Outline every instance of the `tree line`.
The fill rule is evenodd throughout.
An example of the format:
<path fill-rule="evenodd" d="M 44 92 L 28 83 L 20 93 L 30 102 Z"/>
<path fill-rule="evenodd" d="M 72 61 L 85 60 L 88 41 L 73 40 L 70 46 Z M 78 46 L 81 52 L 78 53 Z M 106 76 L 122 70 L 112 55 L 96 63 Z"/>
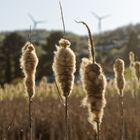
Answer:
<path fill-rule="evenodd" d="M 17 32 L 12 32 L 5 36 L 4 40 L 1 41 L 0 46 L 0 85 L 2 85 L 5 83 L 9 83 L 16 79 L 21 79 L 19 78 L 23 77 L 20 67 L 19 59 L 21 54 L 21 49 L 27 40 L 25 37 L 21 35 Z M 36 46 L 38 56 L 39 58 L 39 64 L 37 70 L 37 79 L 35 80 L 40 80 L 43 76 L 47 76 L 48 80 L 52 81 L 53 79 L 52 65 L 54 52 L 55 50 L 55 46 L 60 38 L 64 35 L 61 31 L 56 31 L 54 32 L 50 32 L 50 33 L 48 37 L 46 37 L 45 44 L 40 44 L 38 40 L 32 43 Z M 139 32 L 131 31 L 128 36 L 128 42 L 125 46 L 118 50 L 119 49 L 112 49 L 108 52 L 104 53 L 100 52 L 97 52 L 97 60 L 103 62 L 103 65 L 105 69 L 105 71 L 109 71 L 108 69 L 108 65 L 111 65 L 115 59 L 118 56 L 122 58 L 126 61 L 126 64 L 128 64 L 128 54 L 131 50 L 132 51 L 136 54 L 137 58 L 138 59 L 139 59 L 140 45 L 140 37 L 138 33 Z M 81 58 L 87 55 L 87 52 L 83 51 L 85 47 L 87 49 L 86 43 L 87 44 L 86 40 L 86 36 L 77 37 L 77 36 L 72 37 L 72 35 L 68 35 L 68 40 L 69 38 L 72 43 L 71 49 L 72 48 L 76 54 L 77 60 L 77 67 L 79 67 Z M 100 40 L 102 40 L 104 46 L 104 43 L 108 41 L 111 38 L 105 38 L 104 41 L 102 37 L 98 38 L 98 40 L 96 36 L 95 40 L 97 40 L 96 45 L 100 44 Z M 78 75 L 78 71 L 77 69 L 76 75 Z M 98 57 L 98 56 L 103 55 L 102 57 Z M 103 61 L 99 59 L 103 59 L 105 61 Z"/>

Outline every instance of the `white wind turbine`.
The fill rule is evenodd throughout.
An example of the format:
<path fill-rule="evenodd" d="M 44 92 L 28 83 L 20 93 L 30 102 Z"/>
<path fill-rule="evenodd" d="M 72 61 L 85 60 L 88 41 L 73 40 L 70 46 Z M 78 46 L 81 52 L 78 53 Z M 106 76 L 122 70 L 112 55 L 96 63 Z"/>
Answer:
<path fill-rule="evenodd" d="M 37 20 L 39 21 L 35 20 L 35 18 L 30 14 L 28 14 L 29 18 L 32 20 L 33 24 L 33 30 L 35 30 L 36 29 L 38 24 L 47 22 L 43 20 Z"/>
<path fill-rule="evenodd" d="M 93 12 L 90 13 L 98 20 L 98 29 L 100 34 L 102 30 L 102 20 L 103 20 L 111 16 L 112 15 L 108 15 L 100 16 Z"/>

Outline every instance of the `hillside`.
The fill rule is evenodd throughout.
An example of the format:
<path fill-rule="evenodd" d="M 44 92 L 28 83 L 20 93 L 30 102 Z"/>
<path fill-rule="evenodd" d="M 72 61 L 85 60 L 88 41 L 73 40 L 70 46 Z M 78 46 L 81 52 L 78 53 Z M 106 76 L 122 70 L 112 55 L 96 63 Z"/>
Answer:
<path fill-rule="evenodd" d="M 112 66 L 116 58 L 119 57 L 125 60 L 127 66 L 129 63 L 128 58 L 128 54 L 131 50 L 132 51 L 136 54 L 138 60 L 139 59 L 140 59 L 139 53 L 140 49 L 140 43 L 139 39 L 140 29 L 140 24 L 136 24 L 138 25 L 130 25 L 122 27 L 119 28 L 114 30 L 105 32 L 101 34 L 98 34 L 94 35 L 94 39 L 96 47 L 96 51 L 97 61 L 103 66 L 105 74 L 111 76 L 113 71 Z M 0 54 L 1 61 L 0 68 L 1 72 L 0 77 L 2 83 L 7 81 L 6 78 L 9 73 L 9 69 L 11 69 L 10 72 L 11 73 L 10 78 L 11 76 L 10 81 L 16 77 L 18 77 L 22 74 L 19 68 L 18 72 L 18 76 L 15 72 L 17 68 L 15 67 L 19 66 L 19 60 L 21 49 L 21 48 L 25 42 L 25 41 L 29 40 L 29 31 L 25 30 L 26 31 L 17 31 L 13 33 L 9 32 L 1 32 L 0 35 L 0 48 L 1 52 L 5 50 L 7 51 Z M 38 56 L 40 60 L 37 77 L 37 79 L 43 78 L 41 77 L 44 76 L 52 77 L 52 69 L 53 53 L 55 50 L 55 46 L 60 38 L 64 35 L 61 31 L 49 31 L 42 29 L 38 30 L 32 31 L 31 36 L 31 40 L 34 44 L 36 47 Z M 77 67 L 78 69 L 81 61 L 81 58 L 87 56 L 88 54 L 87 36 L 80 36 L 73 33 L 68 32 L 67 34 L 66 32 L 66 38 L 68 38 L 71 42 L 72 43 L 71 47 L 74 51 L 76 53 L 77 59 Z M 79 68 L 76 73 L 77 77 L 78 76 Z M 16 60 L 17 65 L 13 63 L 15 63 Z M 7 53 L 9 55 L 4 55 Z M 16 49 L 16 54 L 15 52 Z M 6 71 L 7 68 L 7 73 Z"/>
<path fill-rule="evenodd" d="M 138 33 L 139 35 L 140 31 L 140 24 L 132 25 L 131 24 L 126 26 L 125 26 L 117 28 L 117 29 L 110 31 L 103 32 L 103 33 L 99 35 L 100 34 L 95 34 L 94 36 L 94 40 L 97 46 L 97 47 L 102 45 L 104 46 L 115 43 L 124 43 L 122 42 L 126 43 L 128 42 L 129 34 L 134 31 Z M 54 31 L 48 31 L 44 29 L 39 29 L 35 31 L 32 31 L 32 41 L 35 42 L 40 42 L 38 43 L 42 44 L 46 43 L 46 38 L 50 36 L 48 35 L 52 32 L 56 32 Z M 75 38 L 78 39 L 77 41 L 81 40 L 80 41 L 84 39 L 81 44 L 85 41 L 86 41 L 87 36 L 80 36 L 76 34 L 69 32 L 68 31 L 67 35 L 70 39 L 73 38 L 71 39 Z M 27 40 L 28 40 L 28 37 L 29 31 L 25 30 L 17 30 L 16 32 L 21 35 Z M 5 37 L 7 35 L 11 33 L 9 32 L 0 32 L 0 41 L 2 41 Z M 84 44 L 86 44 L 85 42 Z"/>

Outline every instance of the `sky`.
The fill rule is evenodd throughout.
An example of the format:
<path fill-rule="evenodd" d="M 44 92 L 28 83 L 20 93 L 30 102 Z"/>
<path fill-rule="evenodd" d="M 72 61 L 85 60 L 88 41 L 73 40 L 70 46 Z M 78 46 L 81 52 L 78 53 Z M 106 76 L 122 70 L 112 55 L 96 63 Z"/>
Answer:
<path fill-rule="evenodd" d="M 122 26 L 130 24 L 135 24 L 140 23 L 140 0 L 61 0 L 62 5 L 64 14 L 64 18 L 65 22 L 66 30 L 67 31 L 73 32 L 77 34 L 86 34 L 86 32 L 85 28 L 81 25 L 74 22 L 74 20 L 82 20 L 86 22 L 89 26 L 90 27 L 92 32 L 94 33 L 98 33 L 99 32 L 98 25 L 98 21 L 90 12 L 94 12 L 100 16 L 109 15 L 111 16 L 107 18 L 102 21 L 102 32 L 115 29 Z M 29 26 L 32 25 L 32 22 L 28 15 L 29 13 L 37 20 L 44 20 L 48 22 L 38 24 L 37 27 L 38 29 L 55 30 L 62 30 L 63 28 L 60 14 L 59 1 L 60 0 L 0 0 L 0 31 L 9 31 L 29 29 Z"/>

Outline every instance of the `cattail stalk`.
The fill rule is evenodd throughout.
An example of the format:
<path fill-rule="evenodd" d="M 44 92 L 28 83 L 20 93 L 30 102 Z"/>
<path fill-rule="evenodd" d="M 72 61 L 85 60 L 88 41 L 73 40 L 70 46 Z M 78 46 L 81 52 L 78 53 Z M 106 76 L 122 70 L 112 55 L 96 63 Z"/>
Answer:
<path fill-rule="evenodd" d="M 29 102 L 29 119 L 30 135 L 30 140 L 32 140 L 32 110 L 31 112 L 32 108 L 31 109 L 32 105 L 32 99 L 35 93 L 35 78 L 36 68 L 38 64 L 38 60 L 35 50 L 34 45 L 29 42 L 27 42 L 22 49 L 22 55 L 20 60 L 21 66 L 22 69 L 25 76 L 24 81 L 26 92 L 28 94 Z"/>
<path fill-rule="evenodd" d="M 64 100 L 62 96 L 61 97 L 61 93 L 58 86 L 56 81 L 55 80 L 55 85 L 57 90 L 58 96 L 60 99 L 61 103 L 65 106 Z"/>
<path fill-rule="evenodd" d="M 65 139 L 68 140 L 68 95 L 64 95 L 66 94 L 70 94 L 70 89 L 68 93 L 67 93 L 63 90 L 61 91 L 63 92 L 65 99 Z M 62 6 L 60 0 L 59 3 L 61 13 L 61 17 L 63 26 L 63 39 L 66 33 L 65 24 L 64 19 Z M 68 40 L 62 39 L 61 41 L 60 39 L 59 45 L 65 48 L 69 47 L 70 46 L 70 42 Z M 73 71 L 70 72 L 74 73 L 75 72 L 74 68 L 75 70 L 74 66 L 75 67 L 74 65 L 73 69 L 74 67 Z M 73 60 L 76 58 L 72 57 L 74 58 L 71 57 L 71 61 L 73 58 Z M 70 76 L 73 77 L 73 74 Z M 57 82 L 55 82 L 56 84 L 57 86 Z M 74 61 L 73 65 L 75 63 Z M 72 79 L 71 80 L 72 82 Z"/>
<path fill-rule="evenodd" d="M 133 68 L 134 66 L 134 77 L 135 75 L 134 82 L 134 90 L 135 104 L 135 116 L 137 111 L 137 109 L 136 111 L 137 105 L 137 92 L 139 88 L 140 76 L 140 62 L 139 61 L 135 61 Z"/>
<path fill-rule="evenodd" d="M 80 69 L 81 78 L 84 89 L 87 94 L 83 101 L 83 105 L 87 106 L 88 107 L 89 117 L 89 121 L 92 125 L 96 133 L 96 139 L 99 140 L 100 140 L 100 127 L 102 120 L 104 109 L 106 102 L 105 98 L 105 94 L 106 80 L 102 70 L 102 68 L 97 62 L 96 64 L 95 55 L 95 48 L 94 44 L 90 30 L 88 26 L 85 22 L 81 21 L 79 22 L 75 21 L 78 23 L 81 23 L 85 25 L 88 31 L 89 37 L 89 58 L 83 58 L 82 61 Z"/>
<path fill-rule="evenodd" d="M 33 136 L 32 127 L 32 99 L 33 98 L 29 97 L 29 120 L 30 134 L 30 139 L 33 140 Z"/>
<path fill-rule="evenodd" d="M 130 69 L 132 74 L 131 78 L 132 76 L 133 87 L 134 91 L 133 92 L 134 99 L 135 109 L 135 116 L 137 116 L 137 92 L 139 87 L 140 75 L 140 62 L 138 61 L 136 61 L 135 56 L 136 55 L 132 52 L 130 52 L 129 55 L 130 65 Z M 138 134 L 138 130 L 136 126 L 135 130 L 136 138 L 137 140 Z"/>
<path fill-rule="evenodd" d="M 137 92 L 140 86 L 140 62 L 139 61 L 135 61 L 134 65 L 135 79 L 135 94 L 134 92 L 135 100 L 135 116 L 139 115 L 137 113 L 137 105 L 138 107 L 137 101 L 137 97 L 138 93 Z M 137 131 L 139 131 L 136 126 L 135 131 L 136 135 L 136 139 L 137 139 L 139 132 Z"/>
<path fill-rule="evenodd" d="M 68 140 L 68 97 L 71 93 L 73 88 L 74 80 L 74 75 L 76 68 L 76 60 L 74 52 L 72 51 L 70 47 L 71 43 L 68 40 L 64 39 L 60 39 L 59 44 L 59 46 L 57 46 L 57 51 L 55 53 L 53 65 L 52 67 L 55 75 L 56 83 L 58 83 L 60 87 L 61 93 L 61 97 L 65 99 L 65 125 L 66 123 L 65 130 L 65 139 Z"/>
<path fill-rule="evenodd" d="M 93 62 L 94 64 L 95 62 L 95 47 L 92 36 L 90 29 L 86 23 L 82 21 L 77 21 L 75 20 L 76 23 L 81 23 L 86 26 L 86 27 L 88 31 L 89 39 L 88 41 L 89 45 L 88 43 L 89 47 L 89 60 L 90 58 Z"/>
<path fill-rule="evenodd" d="M 140 62 L 138 61 L 137 60 L 134 64 L 135 72 L 135 76 L 138 82 L 140 82 Z"/>
<path fill-rule="evenodd" d="M 68 140 L 69 139 L 68 132 L 68 96 L 65 96 L 65 121 L 66 125 L 65 127 L 65 131 L 66 135 L 65 133 L 65 139 Z"/>
<path fill-rule="evenodd" d="M 97 120 L 96 124 L 97 122 L 97 132 L 98 132 L 96 137 L 98 137 L 95 139 L 100 140 L 100 124 Z"/>
<path fill-rule="evenodd" d="M 124 95 L 123 92 L 125 85 L 124 70 L 124 62 L 123 60 L 118 58 L 119 59 L 116 59 L 114 66 L 115 77 L 116 81 L 116 85 L 119 95 L 120 109 L 121 122 L 121 126 L 120 133 L 121 131 L 120 138 L 122 140 L 124 140 L 124 100 L 123 102 L 124 98 L 123 100 Z"/>

